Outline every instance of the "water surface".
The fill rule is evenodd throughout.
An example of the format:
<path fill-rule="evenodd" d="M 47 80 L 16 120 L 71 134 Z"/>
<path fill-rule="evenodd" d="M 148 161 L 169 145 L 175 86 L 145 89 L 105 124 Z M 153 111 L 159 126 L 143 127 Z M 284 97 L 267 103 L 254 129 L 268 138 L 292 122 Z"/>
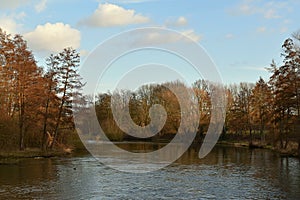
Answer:
<path fill-rule="evenodd" d="M 161 170 L 144 174 L 136 174 L 120 172 L 103 165 L 89 155 L 69 158 L 26 159 L 12 165 L 0 165 L 0 199 L 300 199 L 300 160 L 295 158 L 284 158 L 269 150 L 240 148 L 221 146 L 216 146 L 210 154 L 202 160 L 198 159 L 198 153 L 197 149 L 192 148 L 173 164 Z M 145 144 L 134 145 L 130 144 L 120 144 L 125 149 L 131 149 L 138 152 L 142 149 L 157 148 L 157 145 Z"/>

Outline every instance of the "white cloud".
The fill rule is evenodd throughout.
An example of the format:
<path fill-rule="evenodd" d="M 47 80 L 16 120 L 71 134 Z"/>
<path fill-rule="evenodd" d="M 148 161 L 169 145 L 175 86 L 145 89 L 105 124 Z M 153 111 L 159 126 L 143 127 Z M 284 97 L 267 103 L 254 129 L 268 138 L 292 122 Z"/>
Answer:
<path fill-rule="evenodd" d="M 186 18 L 181 16 L 181 17 L 178 18 L 177 23 L 177 24 L 182 26 L 183 25 L 187 25 L 188 22 Z"/>
<path fill-rule="evenodd" d="M 259 71 L 267 71 L 265 67 L 260 67 L 250 66 L 252 67 L 248 66 L 243 66 L 245 67 L 239 67 L 239 69 L 244 70 Z"/>
<path fill-rule="evenodd" d="M 186 18 L 182 16 L 180 16 L 177 20 L 173 21 L 175 20 L 167 20 L 165 24 L 166 24 L 166 26 L 176 27 L 180 26 L 184 26 L 188 24 L 188 22 Z"/>
<path fill-rule="evenodd" d="M 22 29 L 23 25 L 19 22 L 21 21 L 23 22 L 25 17 L 27 16 L 25 12 L 21 12 L 19 13 L 15 13 L 8 15 L 4 15 L 0 16 L 0 28 L 4 30 L 8 33 L 13 34 L 21 33 L 22 31 Z"/>
<path fill-rule="evenodd" d="M 243 5 L 238 6 L 237 12 L 241 14 L 248 15 L 249 15 L 253 14 L 257 12 L 257 8 L 254 7 L 250 5 L 246 4 L 241 4 Z"/>
<path fill-rule="evenodd" d="M 268 19 L 272 19 L 281 18 L 281 16 L 277 14 L 275 9 L 268 9 L 270 10 L 266 10 L 264 13 L 264 18 Z"/>
<path fill-rule="evenodd" d="M 18 20 L 22 20 L 23 19 L 27 16 L 25 12 L 21 11 L 23 12 L 21 12 L 17 14 L 15 14 L 14 18 Z"/>
<path fill-rule="evenodd" d="M 4 16 L 0 17 L 0 28 L 7 32 L 7 33 L 11 34 L 15 34 L 19 32 L 19 30 L 22 26 L 21 24 L 17 24 L 17 23 L 14 19 L 13 17 L 9 16 Z"/>
<path fill-rule="evenodd" d="M 38 2 L 35 6 L 36 13 L 37 12 L 39 13 L 46 9 L 47 1 L 48 0 L 42 0 Z"/>
<path fill-rule="evenodd" d="M 44 25 L 38 25 L 35 30 L 24 35 L 25 38 L 28 42 L 29 47 L 35 51 L 50 52 L 55 52 L 53 53 L 60 52 L 64 48 L 68 47 L 79 48 L 80 44 L 81 35 L 80 32 L 76 29 L 72 28 L 70 25 L 61 23 L 51 24 L 52 23 L 47 23 Z"/>
<path fill-rule="evenodd" d="M 156 0 L 111 0 L 108 2 L 119 3 L 140 3 L 152 1 L 158 1 Z"/>
<path fill-rule="evenodd" d="M 1 0 L 1 4 L 0 9 L 14 9 L 29 2 L 29 0 Z"/>
<path fill-rule="evenodd" d="M 285 33 L 289 31 L 289 27 L 288 29 L 289 25 L 290 23 L 291 25 L 291 20 L 287 19 L 283 20 L 281 23 L 281 27 L 279 29 L 280 33 Z"/>
<path fill-rule="evenodd" d="M 84 49 L 81 49 L 80 52 L 81 59 L 83 57 L 86 57 L 89 53 L 89 51 Z"/>
<path fill-rule="evenodd" d="M 279 14 L 279 13 L 283 11 L 290 11 L 291 9 L 287 3 L 285 2 L 277 1 L 273 1 L 265 3 L 261 1 L 249 0 L 244 0 L 239 4 L 229 10 L 230 14 L 239 16 L 242 15 L 253 15 L 255 14 L 260 15 L 266 19 L 275 19 L 283 17 Z"/>
<path fill-rule="evenodd" d="M 284 33 L 288 32 L 288 28 L 286 27 L 281 27 L 280 29 L 280 33 Z"/>
<path fill-rule="evenodd" d="M 131 24 L 135 24 L 146 23 L 150 21 L 150 19 L 140 14 L 136 14 L 135 10 L 126 9 L 117 5 L 106 3 L 104 4 L 99 4 L 98 8 L 96 10 L 91 16 L 86 19 L 80 21 L 79 24 L 84 25 L 86 25 L 96 27 L 103 27 L 122 26 Z"/>
<path fill-rule="evenodd" d="M 183 35 L 195 41 L 195 42 L 199 42 L 202 38 L 202 35 L 200 35 L 196 34 L 194 30 L 190 29 L 191 30 L 186 30 L 181 32 Z"/>
<path fill-rule="evenodd" d="M 202 38 L 202 35 L 199 35 L 194 32 L 195 31 L 191 29 L 191 30 L 180 31 L 181 35 L 179 34 L 172 34 L 174 33 L 167 34 L 163 34 L 159 32 L 148 32 L 147 34 L 140 38 L 138 37 L 137 41 L 135 41 L 144 45 L 151 45 L 164 44 L 175 43 L 179 41 L 182 41 L 191 42 L 184 37 L 187 37 L 195 42 L 199 42 Z"/>
<path fill-rule="evenodd" d="M 258 27 L 256 30 L 256 32 L 261 33 L 267 32 L 265 31 L 267 30 L 266 27 L 262 26 L 264 27 Z"/>
<path fill-rule="evenodd" d="M 233 39 L 234 37 L 234 35 L 230 33 L 229 33 L 225 35 L 225 38 L 228 39 Z"/>

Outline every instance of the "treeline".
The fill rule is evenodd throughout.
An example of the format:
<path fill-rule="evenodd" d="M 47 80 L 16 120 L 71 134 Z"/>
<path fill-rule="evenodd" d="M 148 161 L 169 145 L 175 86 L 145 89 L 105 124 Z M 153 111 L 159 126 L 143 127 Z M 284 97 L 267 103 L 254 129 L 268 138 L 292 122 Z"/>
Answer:
<path fill-rule="evenodd" d="M 74 135 L 74 126 L 72 118 L 71 102 L 74 95 L 80 95 L 80 90 L 83 85 L 77 72 L 80 61 L 80 56 L 73 48 L 67 48 L 55 55 L 51 55 L 46 59 L 47 66 L 39 67 L 32 53 L 21 35 L 10 35 L 0 29 L 0 149 L 18 149 L 23 150 L 28 147 L 38 147 L 45 150 L 54 146 L 61 146 L 67 144 L 67 140 Z"/>
<path fill-rule="evenodd" d="M 300 40 L 300 35 L 295 34 L 293 39 L 286 39 L 282 46 L 282 52 L 283 60 L 282 65 L 278 66 L 273 61 L 268 69 L 271 75 L 267 82 L 260 77 L 255 84 L 251 83 L 242 83 L 225 86 L 227 102 L 226 115 L 226 119 L 221 139 L 241 141 L 248 141 L 251 146 L 257 141 L 261 145 L 272 145 L 285 150 L 291 142 L 300 144 L 300 119 L 299 115 L 300 97 L 300 49 L 296 42 Z M 95 107 L 99 122 L 102 128 L 109 138 L 113 140 L 136 139 L 129 136 L 119 128 L 114 119 L 111 108 L 111 97 L 117 95 L 125 101 L 119 101 L 119 105 L 120 109 L 129 104 L 129 111 L 132 119 L 138 126 L 145 126 L 150 123 L 149 110 L 153 105 L 158 104 L 162 105 L 165 109 L 167 113 L 167 121 L 160 132 L 150 140 L 167 139 L 172 139 L 177 132 L 181 122 L 180 107 L 176 97 L 168 88 L 180 88 L 184 90 L 193 90 L 197 99 L 200 113 L 199 124 L 197 131 L 197 138 L 200 139 L 204 137 L 209 125 L 211 117 L 211 97 L 212 91 L 216 86 L 208 81 L 202 80 L 198 80 L 189 88 L 179 82 L 172 82 L 156 85 L 145 85 L 141 87 L 136 91 L 122 91 L 111 93 L 103 93 L 98 95 Z M 190 124 L 185 124 L 186 133 L 193 130 L 188 130 Z M 94 133 L 95 138 L 98 133 Z"/>

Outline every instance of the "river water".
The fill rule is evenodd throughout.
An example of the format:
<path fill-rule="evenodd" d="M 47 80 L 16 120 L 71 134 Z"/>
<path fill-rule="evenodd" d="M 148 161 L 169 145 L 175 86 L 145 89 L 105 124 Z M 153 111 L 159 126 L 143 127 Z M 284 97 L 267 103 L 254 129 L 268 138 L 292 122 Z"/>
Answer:
<path fill-rule="evenodd" d="M 26 159 L 14 164 L 0 165 L 0 199 L 300 199 L 300 159 L 281 157 L 272 151 L 261 149 L 254 149 L 220 146 L 216 146 L 208 156 L 200 160 L 196 149 L 191 148 L 179 159 L 174 163 L 160 170 L 144 174 L 136 174 L 117 171 L 102 164 L 90 155 L 85 155 L 67 158 L 54 158 Z M 122 145 L 130 148 L 134 145 Z"/>

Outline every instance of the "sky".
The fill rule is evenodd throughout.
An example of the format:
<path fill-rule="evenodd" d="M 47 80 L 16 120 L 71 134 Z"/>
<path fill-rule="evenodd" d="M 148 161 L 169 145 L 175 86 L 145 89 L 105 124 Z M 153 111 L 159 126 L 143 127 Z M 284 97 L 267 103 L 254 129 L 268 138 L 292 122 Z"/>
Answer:
<path fill-rule="evenodd" d="M 261 75 L 266 81 L 270 75 L 264 68 L 269 66 L 273 58 L 277 64 L 281 64 L 281 46 L 286 38 L 290 38 L 291 34 L 300 29 L 299 21 L 300 13 L 297 9 L 300 5 L 300 1 L 296 0 L 209 0 L 114 0 L 108 1 L 94 0 L 1 0 L 0 11 L 0 27 L 9 33 L 21 33 L 27 41 L 29 47 L 35 55 L 39 65 L 44 65 L 44 59 L 52 53 L 56 53 L 67 47 L 71 46 L 80 52 L 83 60 L 101 43 L 116 34 L 136 28 L 153 27 L 162 27 L 178 31 L 198 43 L 204 48 L 216 65 L 225 84 L 244 82 L 256 82 Z"/>

